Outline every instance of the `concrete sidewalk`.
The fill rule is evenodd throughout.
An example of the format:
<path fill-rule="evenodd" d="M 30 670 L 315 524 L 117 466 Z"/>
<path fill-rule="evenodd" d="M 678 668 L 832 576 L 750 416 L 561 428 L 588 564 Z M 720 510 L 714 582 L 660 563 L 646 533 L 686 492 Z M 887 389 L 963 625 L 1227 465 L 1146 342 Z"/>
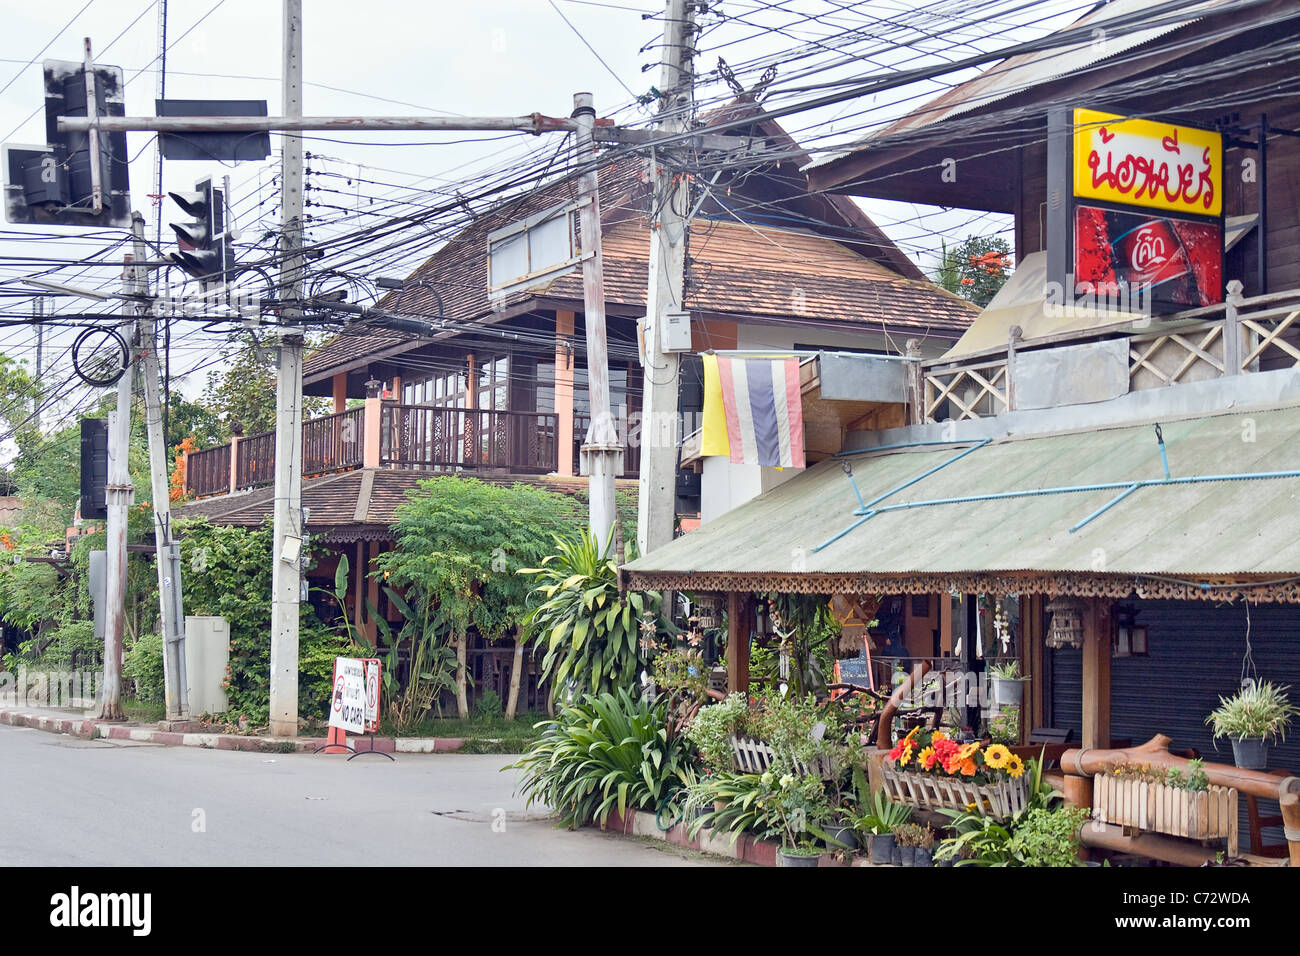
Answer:
<path fill-rule="evenodd" d="M 165 746 L 183 746 L 210 749 L 278 753 L 310 753 L 326 744 L 326 738 L 316 737 L 289 738 L 200 732 L 184 733 L 161 730 L 154 724 L 131 721 L 118 722 L 98 720 L 88 717 L 84 711 L 56 708 L 0 708 L 0 724 L 24 727 L 86 739 L 126 740 Z M 350 743 L 364 752 L 372 746 L 374 750 L 387 753 L 450 753 L 459 751 L 465 743 L 464 738 L 365 738 L 349 737 Z"/>

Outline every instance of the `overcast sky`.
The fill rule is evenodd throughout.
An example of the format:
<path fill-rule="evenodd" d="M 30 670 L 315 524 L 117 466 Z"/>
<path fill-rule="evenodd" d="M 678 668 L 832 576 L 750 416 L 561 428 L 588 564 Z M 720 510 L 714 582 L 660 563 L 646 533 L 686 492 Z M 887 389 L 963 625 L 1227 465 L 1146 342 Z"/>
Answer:
<path fill-rule="evenodd" d="M 305 114 L 312 115 L 462 114 L 466 115 L 569 114 L 575 91 L 591 91 L 601 114 L 621 108 L 620 121 L 647 121 L 652 108 L 626 107 L 657 82 L 662 5 L 652 0 L 484 0 L 449 2 L 306 0 L 304 19 Z M 127 80 L 127 115 L 152 115 L 159 62 L 157 3 L 150 0 L 44 0 L 40 3 L 4 1 L 0 64 L 0 131 L 7 143 L 40 143 L 44 138 L 41 60 L 81 58 L 82 37 L 92 37 L 97 62 L 122 66 Z M 720 54 L 734 64 L 806 43 L 818 44 L 848 28 L 887 36 L 891 19 L 923 6 L 940 10 L 929 23 L 935 46 L 961 44 L 951 55 L 1004 45 L 1015 32 L 1010 21 L 983 23 L 973 3 L 896 0 L 855 4 L 840 0 L 785 0 L 786 12 L 764 11 L 769 0 L 723 0 L 709 17 L 697 71 L 712 71 Z M 271 114 L 280 114 L 281 4 L 275 0 L 170 0 L 168 7 L 167 97 L 267 99 Z M 334 175 L 313 181 L 337 188 L 334 204 L 362 208 L 370 197 L 412 197 L 411 188 L 453 188 L 494 162 L 538 148 L 543 137 L 487 138 L 473 134 L 361 133 L 307 139 L 314 167 Z M 167 162 L 163 190 L 189 189 L 204 175 L 230 176 L 238 223 L 248 234 L 277 222 L 272 182 L 279 164 L 272 161 L 225 167 L 216 164 Z M 991 232 L 1008 224 L 1004 216 L 973 220 L 969 213 L 928 216 L 909 204 L 869 203 L 866 209 L 916 261 L 929 268 L 942 233 Z M 85 241 L 76 230 L 6 226 L 0 245 L 0 281 L 50 269 L 15 256 L 79 259 L 105 250 L 104 240 Z M 171 203 L 155 204 L 153 138 L 137 132 L 129 136 L 133 205 L 145 215 L 152 240 L 160 210 L 164 223 L 183 218 Z M 215 343 L 190 334 L 175 344 L 173 370 L 199 369 L 182 388 L 190 395 L 199 392 Z M 852 129 L 872 104 L 853 103 L 786 122 L 791 131 Z M 68 378 L 69 329 L 47 334 L 46 363 L 50 381 Z M 35 332 L 28 327 L 0 328 L 0 349 L 32 363 Z M 916 55 L 917 42 L 908 45 L 851 66 L 855 72 L 882 70 Z M 61 269 L 64 281 L 111 286 L 117 282 L 117 269 Z M 1039 14 L 1068 22 L 1085 3 L 1050 0 Z M 359 221 L 333 210 L 322 215 L 349 229 Z M 9 297 L 0 310 L 21 313 L 31 304 Z M 85 305 L 66 298 L 50 306 L 67 313 Z M 24 239 L 32 234 L 65 236 L 56 241 Z M 322 226 L 314 238 L 328 237 L 330 227 Z"/>

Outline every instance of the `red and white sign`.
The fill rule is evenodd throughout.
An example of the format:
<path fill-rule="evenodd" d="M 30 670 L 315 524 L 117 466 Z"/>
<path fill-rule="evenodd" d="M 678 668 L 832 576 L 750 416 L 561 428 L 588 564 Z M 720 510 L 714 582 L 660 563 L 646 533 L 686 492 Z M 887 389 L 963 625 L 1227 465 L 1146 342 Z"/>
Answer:
<path fill-rule="evenodd" d="M 361 734 L 366 732 L 366 694 L 364 665 L 362 659 L 336 658 L 328 724 L 346 732 Z"/>
<path fill-rule="evenodd" d="M 364 711 L 365 727 L 365 733 L 370 734 L 377 733 L 379 728 L 379 701 L 381 682 L 381 663 L 379 659 L 362 659 L 365 676 L 365 707 Z"/>

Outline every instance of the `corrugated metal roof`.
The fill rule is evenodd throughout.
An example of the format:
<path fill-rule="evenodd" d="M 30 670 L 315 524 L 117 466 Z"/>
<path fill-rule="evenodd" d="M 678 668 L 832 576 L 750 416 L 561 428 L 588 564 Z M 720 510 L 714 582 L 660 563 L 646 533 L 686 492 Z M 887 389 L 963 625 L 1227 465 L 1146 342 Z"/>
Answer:
<path fill-rule="evenodd" d="M 929 506 L 877 515 L 819 552 L 813 549 L 855 522 L 856 496 L 838 461 L 831 459 L 625 567 L 630 572 L 757 574 L 806 573 L 900 575 L 911 573 L 1091 572 L 1191 575 L 1300 573 L 1300 542 L 1295 519 L 1300 498 L 1300 477 L 1151 487 L 1141 489 L 1072 535 L 1068 529 L 1118 494 L 1114 491 L 1081 492 Z M 1160 478 L 1163 472 L 1152 426 L 1142 426 L 1013 440 L 986 446 L 883 501 L 882 505 L 1004 492 Z M 1300 470 L 1300 407 L 1253 413 L 1254 441 L 1243 441 L 1246 413 L 1171 422 L 1162 426 L 1173 477 Z M 854 476 L 867 502 L 947 460 L 968 445 L 887 452 L 853 458 Z"/>
<path fill-rule="evenodd" d="M 975 78 L 957 85 L 853 148 L 827 155 L 805 166 L 806 170 L 829 164 L 877 140 L 931 126 L 1119 55 L 1202 18 L 1188 14 L 1187 18 L 1152 28 L 1114 36 L 1102 35 L 1099 42 L 1089 41 L 1070 46 L 1051 48 L 1008 58 L 991 66 Z M 1114 0 L 1106 5 L 1083 16 L 1067 28 L 1073 31 L 1090 24 L 1103 31 L 1106 23 L 1119 17 L 1131 15 L 1166 0 Z M 1204 13 L 1227 0 L 1202 0 L 1188 4 L 1188 12 L 1199 9 Z"/>

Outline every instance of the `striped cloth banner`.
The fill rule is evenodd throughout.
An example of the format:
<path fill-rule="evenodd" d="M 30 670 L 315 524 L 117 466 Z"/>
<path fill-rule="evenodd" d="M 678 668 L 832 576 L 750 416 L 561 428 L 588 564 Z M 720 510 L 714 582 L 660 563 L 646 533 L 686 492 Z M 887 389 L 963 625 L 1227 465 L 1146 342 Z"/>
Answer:
<path fill-rule="evenodd" d="M 781 467 L 804 468 L 805 463 L 798 359 L 752 359 L 705 356 L 705 434 L 703 440 L 705 454 L 719 445 L 718 436 L 708 434 L 711 420 L 717 421 L 716 403 L 711 416 L 710 399 L 720 397 L 725 425 L 727 451 L 732 462 Z"/>

